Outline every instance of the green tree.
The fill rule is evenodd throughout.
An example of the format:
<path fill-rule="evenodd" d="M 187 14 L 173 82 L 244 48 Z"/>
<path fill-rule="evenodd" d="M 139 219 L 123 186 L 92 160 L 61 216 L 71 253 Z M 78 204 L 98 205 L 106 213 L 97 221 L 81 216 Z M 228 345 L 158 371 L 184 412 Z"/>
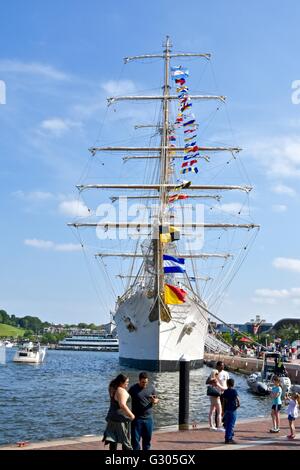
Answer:
<path fill-rule="evenodd" d="M 4 310 L 0 310 L 0 323 L 9 324 L 10 324 L 10 317 L 6 311 Z"/>
<path fill-rule="evenodd" d="M 221 334 L 221 335 L 225 342 L 229 344 L 232 344 L 232 337 L 230 333 L 231 332 L 224 332 L 222 333 Z"/>

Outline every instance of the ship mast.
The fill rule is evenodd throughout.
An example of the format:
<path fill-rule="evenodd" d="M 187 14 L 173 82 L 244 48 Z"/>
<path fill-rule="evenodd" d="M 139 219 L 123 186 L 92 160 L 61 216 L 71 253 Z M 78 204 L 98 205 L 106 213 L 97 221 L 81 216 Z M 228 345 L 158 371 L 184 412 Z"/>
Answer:
<path fill-rule="evenodd" d="M 167 209 L 169 202 L 169 193 L 179 187 L 170 181 L 170 158 L 183 158 L 185 147 L 173 147 L 169 145 L 169 135 L 172 129 L 169 119 L 169 112 L 170 102 L 179 99 L 170 93 L 170 62 L 172 58 L 183 57 L 199 57 L 209 60 L 211 54 L 201 53 L 171 53 L 172 46 L 169 36 L 167 36 L 163 47 L 163 54 L 147 54 L 124 58 L 125 63 L 138 59 L 159 58 L 164 61 L 164 83 L 162 89 L 162 94 L 151 96 L 115 96 L 108 99 L 108 106 L 116 101 L 133 100 L 160 100 L 162 104 L 162 120 L 158 126 L 147 124 L 136 127 L 158 127 L 161 135 L 160 146 L 154 147 L 127 147 L 115 146 L 91 147 L 89 150 L 94 157 L 99 152 L 109 152 L 111 156 L 126 151 L 125 161 L 132 159 L 160 159 L 160 179 L 156 184 L 112 184 L 108 183 L 102 184 L 82 184 L 77 186 L 79 192 L 92 189 L 119 189 L 149 191 L 157 191 L 156 195 L 138 195 L 128 196 L 132 198 L 154 198 L 159 200 L 159 209 L 157 223 L 158 227 L 154 232 L 154 236 L 152 241 L 155 266 L 155 285 L 156 299 L 149 317 L 150 321 L 158 320 L 169 316 L 168 309 L 164 302 L 164 273 L 163 264 L 164 244 L 160 241 L 159 226 L 168 226 L 170 222 L 167 217 Z M 195 190 L 206 191 L 240 191 L 248 193 L 252 190 L 251 186 L 243 185 L 222 185 L 195 184 L 183 189 L 189 193 Z M 96 227 L 103 226 L 105 230 L 112 226 L 118 228 L 135 227 L 139 233 L 141 228 L 153 228 L 151 223 L 117 223 L 113 222 L 95 223 L 79 222 L 67 224 L 76 228 L 85 227 Z M 249 230 L 260 226 L 250 223 L 246 224 L 214 223 L 193 223 L 184 225 L 192 228 L 199 227 L 213 229 L 222 229 L 241 228 Z M 233 155 L 240 152 L 242 148 L 231 146 L 198 146 L 199 151 L 211 154 L 229 152 Z M 190 99 L 201 100 L 217 100 L 224 102 L 226 97 L 219 95 L 190 95 Z M 184 257 L 197 258 L 219 257 L 228 258 L 231 254 L 203 253 L 198 255 Z M 198 194 L 188 196 L 194 198 L 207 198 L 220 199 L 220 194 Z M 125 256 L 142 256 L 139 254 L 125 253 Z M 210 159 L 207 155 L 203 154 L 197 158 Z M 104 257 L 106 253 L 97 253 L 97 257 Z M 118 200 L 119 196 L 111 197 L 112 202 Z M 122 256 L 122 253 L 115 253 L 115 256 Z"/>
<path fill-rule="evenodd" d="M 170 94 L 169 75 L 170 56 L 171 48 L 171 42 L 169 36 L 166 37 L 164 56 L 164 67 L 163 106 L 163 118 L 162 127 L 161 146 L 160 179 L 160 185 L 162 185 L 160 193 L 160 206 L 159 221 L 162 226 L 164 222 L 164 216 L 167 204 L 167 195 L 168 197 L 167 189 L 164 185 L 169 182 L 169 152 L 168 148 L 169 120 L 169 100 L 168 98 Z M 158 235 L 158 240 L 153 242 L 157 244 L 156 257 L 157 283 L 157 292 L 159 296 L 163 294 L 164 290 L 164 278 L 162 264 L 163 266 L 163 244 L 161 243 L 159 233 Z"/>

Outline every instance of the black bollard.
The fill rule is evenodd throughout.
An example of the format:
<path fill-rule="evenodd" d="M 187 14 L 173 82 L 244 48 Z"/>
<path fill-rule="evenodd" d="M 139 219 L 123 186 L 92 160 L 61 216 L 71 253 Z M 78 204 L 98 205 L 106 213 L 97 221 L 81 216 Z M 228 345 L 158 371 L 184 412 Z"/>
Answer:
<path fill-rule="evenodd" d="M 179 382 L 179 430 L 189 430 L 189 381 L 190 361 L 183 356 L 180 359 Z"/>

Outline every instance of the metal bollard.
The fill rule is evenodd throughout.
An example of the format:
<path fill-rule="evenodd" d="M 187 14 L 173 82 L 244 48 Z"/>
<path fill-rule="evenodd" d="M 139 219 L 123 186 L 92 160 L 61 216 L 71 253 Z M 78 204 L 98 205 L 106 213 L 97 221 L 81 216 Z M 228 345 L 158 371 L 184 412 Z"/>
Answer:
<path fill-rule="evenodd" d="M 180 358 L 179 381 L 179 430 L 189 430 L 189 383 L 190 361 L 183 356 Z"/>

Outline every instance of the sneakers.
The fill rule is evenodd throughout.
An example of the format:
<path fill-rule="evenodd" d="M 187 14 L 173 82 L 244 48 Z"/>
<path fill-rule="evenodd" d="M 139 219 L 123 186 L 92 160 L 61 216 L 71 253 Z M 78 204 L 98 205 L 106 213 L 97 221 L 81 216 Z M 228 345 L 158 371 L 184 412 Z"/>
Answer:
<path fill-rule="evenodd" d="M 287 438 L 291 440 L 295 439 L 297 437 L 294 435 L 288 435 Z"/>
<path fill-rule="evenodd" d="M 280 429 L 278 428 L 272 428 L 272 430 L 271 428 L 269 432 L 272 433 L 276 433 L 280 432 Z"/>
<path fill-rule="evenodd" d="M 220 427 L 215 429 L 219 432 L 225 432 L 225 429 Z"/>
<path fill-rule="evenodd" d="M 232 439 L 230 440 L 225 440 L 225 444 L 237 444 L 237 442 Z"/>
<path fill-rule="evenodd" d="M 208 429 L 211 431 L 217 431 L 218 428 L 214 426 L 212 426 Z"/>

